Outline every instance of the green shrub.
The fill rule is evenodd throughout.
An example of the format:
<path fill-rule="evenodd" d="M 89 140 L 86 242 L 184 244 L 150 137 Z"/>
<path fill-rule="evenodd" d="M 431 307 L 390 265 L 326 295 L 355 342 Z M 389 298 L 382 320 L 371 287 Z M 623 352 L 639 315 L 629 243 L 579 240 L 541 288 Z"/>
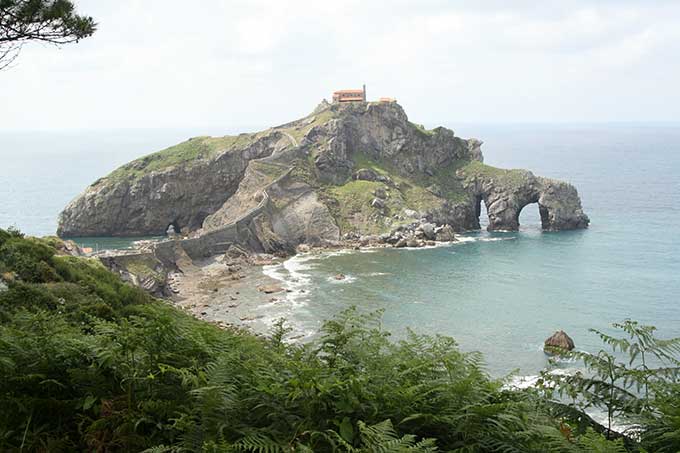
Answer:
<path fill-rule="evenodd" d="M 318 341 L 302 345 L 286 343 L 286 326 L 279 322 L 270 338 L 264 339 L 240 331 L 224 330 L 197 320 L 127 284 L 92 259 L 54 256 L 54 249 L 40 240 L 20 237 L 0 230 L 0 266 L 17 275 L 0 297 L 0 451 L 136 451 L 275 452 L 429 452 L 436 451 L 469 452 L 623 451 L 637 448 L 633 442 L 611 441 L 591 430 L 572 430 L 569 424 L 573 418 L 556 412 L 553 404 L 535 391 L 510 391 L 486 374 L 479 353 L 462 353 L 452 338 L 412 334 L 396 343 L 380 327 L 380 313 L 365 314 L 353 307 L 323 325 Z M 677 387 L 663 387 L 649 403 L 656 410 L 641 440 L 654 451 L 677 451 Z"/>

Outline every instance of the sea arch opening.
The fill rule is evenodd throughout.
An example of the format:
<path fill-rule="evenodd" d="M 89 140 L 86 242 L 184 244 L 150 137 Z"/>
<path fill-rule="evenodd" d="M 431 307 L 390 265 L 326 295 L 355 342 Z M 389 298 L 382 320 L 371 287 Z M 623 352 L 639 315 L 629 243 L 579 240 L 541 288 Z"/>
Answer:
<path fill-rule="evenodd" d="M 178 224 L 177 220 L 172 220 L 174 221 L 170 222 L 166 228 L 166 235 L 179 234 L 181 230 L 180 229 L 179 222 Z"/>
<path fill-rule="evenodd" d="M 521 208 L 520 209 L 517 215 L 517 222 L 518 230 L 533 231 L 546 229 L 549 224 L 549 213 L 547 208 L 539 203 L 538 200 L 532 200 Z"/>
<path fill-rule="evenodd" d="M 475 202 L 475 212 L 477 223 L 478 229 L 485 230 L 487 229 L 490 223 L 487 206 L 487 203 L 483 195 L 477 195 Z"/>

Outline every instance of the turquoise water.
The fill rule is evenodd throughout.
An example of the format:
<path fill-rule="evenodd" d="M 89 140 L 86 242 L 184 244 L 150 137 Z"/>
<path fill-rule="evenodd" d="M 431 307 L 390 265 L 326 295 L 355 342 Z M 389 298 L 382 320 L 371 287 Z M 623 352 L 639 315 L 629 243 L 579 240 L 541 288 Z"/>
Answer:
<path fill-rule="evenodd" d="M 271 319 L 285 315 L 311 335 L 323 319 L 354 303 L 366 309 L 385 309 L 384 326 L 401 336 L 407 326 L 424 333 L 440 333 L 454 336 L 463 349 L 483 351 L 490 371 L 498 375 L 517 369 L 522 376 L 534 374 L 548 363 L 541 349 L 543 341 L 556 330 L 563 329 L 573 337 L 578 348 L 597 352 L 600 346 L 589 327 L 606 330 L 612 322 L 630 318 L 658 326 L 661 335 L 680 336 L 680 167 L 680 129 L 671 127 L 615 126 L 544 127 L 468 127 L 461 135 L 483 137 L 486 162 L 499 166 L 532 168 L 537 174 L 569 180 L 577 186 L 592 224 L 589 230 L 543 234 L 536 205 L 528 205 L 520 215 L 521 230 L 517 233 L 475 233 L 467 235 L 460 244 L 423 250 L 380 250 L 369 253 L 349 253 L 319 258 L 302 256 L 269 271 L 295 289 L 304 288 L 306 293 L 291 293 L 288 305 L 262 307 Z M 350 278 L 340 282 L 331 277 L 342 272 Z"/>
<path fill-rule="evenodd" d="M 485 141 L 483 149 L 487 163 L 508 168 L 531 168 L 536 174 L 568 180 L 577 186 L 592 224 L 588 231 L 541 233 L 537 206 L 527 205 L 520 218 L 521 230 L 517 233 L 471 233 L 457 245 L 421 250 L 382 250 L 360 253 L 356 252 L 315 257 L 303 256 L 265 270 L 294 290 L 285 302 L 263 305 L 260 310 L 270 320 L 286 315 L 301 331 L 311 335 L 325 318 L 354 303 L 365 309 L 385 309 L 384 325 L 400 336 L 408 325 L 419 332 L 452 334 L 464 349 L 484 352 L 490 372 L 501 375 L 519 367 L 520 374 L 533 374 L 547 363 L 541 349 L 543 340 L 559 328 L 571 334 L 578 348 L 592 350 L 600 346 L 587 328 L 606 328 L 612 322 L 629 317 L 658 326 L 662 335 L 680 335 L 680 127 L 676 125 L 602 125 L 520 126 L 464 125 L 453 128 L 459 136 L 475 136 Z M 30 234 L 52 234 L 56 227 L 56 215 L 66 203 L 95 179 L 134 157 L 200 133 L 169 131 L 130 131 L 81 134 L 0 134 L 0 228 L 14 224 Z M 331 277 L 341 272 L 349 276 L 342 282 Z"/>

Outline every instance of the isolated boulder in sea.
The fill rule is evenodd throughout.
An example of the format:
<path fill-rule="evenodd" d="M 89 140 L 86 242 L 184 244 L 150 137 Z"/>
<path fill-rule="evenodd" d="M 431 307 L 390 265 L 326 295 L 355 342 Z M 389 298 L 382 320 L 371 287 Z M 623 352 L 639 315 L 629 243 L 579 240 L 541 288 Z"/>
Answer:
<path fill-rule="evenodd" d="M 544 351 L 547 353 L 558 353 L 561 351 L 570 351 L 574 349 L 574 343 L 571 337 L 568 336 L 563 330 L 559 330 L 551 336 L 545 340 L 544 345 Z"/>

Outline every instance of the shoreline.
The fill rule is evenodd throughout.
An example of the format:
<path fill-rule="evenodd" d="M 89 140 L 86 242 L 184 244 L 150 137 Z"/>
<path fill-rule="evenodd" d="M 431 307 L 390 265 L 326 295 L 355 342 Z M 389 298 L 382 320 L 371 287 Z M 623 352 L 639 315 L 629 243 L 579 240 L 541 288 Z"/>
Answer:
<path fill-rule="evenodd" d="M 452 241 L 438 241 L 416 247 L 398 247 L 385 243 L 371 243 L 363 245 L 356 241 L 343 241 L 339 243 L 313 247 L 305 244 L 298 246 L 295 254 L 284 257 L 276 257 L 264 254 L 253 254 L 231 262 L 223 255 L 180 266 L 181 272 L 168 274 L 168 286 L 172 288 L 172 295 L 166 299 L 175 306 L 199 319 L 216 325 L 222 328 L 246 329 L 256 334 L 265 335 L 269 333 L 274 322 L 281 317 L 285 317 L 293 331 L 288 340 L 295 341 L 312 336 L 316 332 L 307 332 L 287 316 L 272 316 L 270 311 L 294 311 L 307 303 L 308 283 L 293 269 L 287 267 L 286 263 L 338 254 L 365 253 L 384 249 L 407 250 L 425 250 L 466 244 L 480 239 L 471 237 L 467 234 L 459 235 Z M 501 238 L 481 238 L 484 242 L 513 239 Z M 343 274 L 328 277 L 344 280 Z M 276 275 L 282 271 L 289 275 Z M 353 278 L 346 281 L 351 284 Z"/>
<path fill-rule="evenodd" d="M 256 334 L 264 334 L 268 326 L 263 324 L 264 315 L 257 312 L 258 308 L 278 302 L 285 293 L 285 289 L 273 292 L 267 292 L 257 289 L 274 285 L 278 282 L 261 272 L 265 263 L 240 263 L 237 269 L 229 268 L 219 256 L 182 266 L 180 272 L 170 274 L 168 280 L 173 293 L 167 300 L 175 307 L 192 315 L 197 319 L 214 324 L 221 328 L 246 329 Z"/>

